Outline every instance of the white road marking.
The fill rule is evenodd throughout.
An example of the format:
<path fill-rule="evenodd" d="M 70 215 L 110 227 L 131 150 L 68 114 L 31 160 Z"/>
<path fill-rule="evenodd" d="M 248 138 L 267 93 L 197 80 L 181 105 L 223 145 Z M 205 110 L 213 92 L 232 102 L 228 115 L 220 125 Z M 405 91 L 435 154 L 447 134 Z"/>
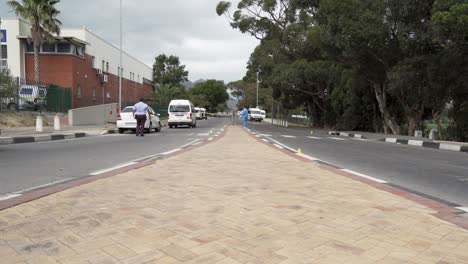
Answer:
<path fill-rule="evenodd" d="M 197 140 L 194 140 L 178 148 L 180 148 L 181 149 L 186 147 L 192 145 L 197 142 L 201 140 L 199 139 L 195 139 Z"/>
<path fill-rule="evenodd" d="M 323 138 L 311 136 L 308 136 L 308 138 L 318 140 L 323 139 Z"/>
<path fill-rule="evenodd" d="M 130 163 L 126 163 L 119 165 L 106 169 L 101 170 L 90 173 L 90 175 L 94 176 L 102 174 L 118 169 L 129 166 L 136 164 L 138 163 L 136 162 L 128 162 Z M 38 188 L 37 186 L 36 188 Z"/>
<path fill-rule="evenodd" d="M 289 147 L 285 145 L 280 142 L 277 141 L 270 137 L 268 139 L 277 144 L 283 147 L 284 148 L 285 148 L 295 153 L 297 152 L 296 150 Z"/>
<path fill-rule="evenodd" d="M 201 137 L 202 136 L 207 136 L 210 134 L 208 133 L 200 133 L 198 134 L 196 135 Z"/>
<path fill-rule="evenodd" d="M 467 213 L 468 213 L 468 207 L 456 207 L 456 209 L 458 209 Z"/>
<path fill-rule="evenodd" d="M 207 141 L 212 141 L 213 139 L 213 137 L 211 137 L 207 139 L 209 140 Z"/>
<path fill-rule="evenodd" d="M 259 136 L 266 137 L 270 137 L 273 135 L 269 134 L 261 134 Z"/>
<path fill-rule="evenodd" d="M 163 155 L 168 155 L 172 154 L 181 150 L 182 149 L 176 149 L 169 151 L 168 151 L 160 154 Z"/>
<path fill-rule="evenodd" d="M 298 138 L 296 136 L 286 135 L 281 135 L 281 137 L 288 138 Z"/>
<path fill-rule="evenodd" d="M 346 139 L 334 137 L 329 137 L 329 139 L 331 139 L 339 141 L 345 141 Z"/>
<path fill-rule="evenodd" d="M 194 146 L 202 144 L 202 142 L 197 142 L 195 143 L 191 144 Z"/>
<path fill-rule="evenodd" d="M 8 194 L 4 195 L 1 195 L 0 197 L 0 201 L 4 201 L 17 197 L 22 195 L 20 194 Z"/>
<path fill-rule="evenodd" d="M 274 146 L 280 149 L 285 149 L 283 147 L 277 144 L 274 144 Z"/>
<path fill-rule="evenodd" d="M 262 137 L 260 135 L 256 135 L 257 139 L 258 138 Z"/>
<path fill-rule="evenodd" d="M 388 183 L 388 182 L 383 180 L 372 177 L 361 173 L 346 169 L 342 169 L 342 171 L 344 171 L 360 177 L 364 178 L 380 183 Z"/>
<path fill-rule="evenodd" d="M 269 141 L 266 139 L 262 139 L 263 141 L 268 143 Z"/>
<path fill-rule="evenodd" d="M 320 160 L 314 157 L 312 157 L 308 155 L 304 154 L 299 154 L 297 153 L 295 154 L 306 159 L 313 161 L 317 161 Z"/>

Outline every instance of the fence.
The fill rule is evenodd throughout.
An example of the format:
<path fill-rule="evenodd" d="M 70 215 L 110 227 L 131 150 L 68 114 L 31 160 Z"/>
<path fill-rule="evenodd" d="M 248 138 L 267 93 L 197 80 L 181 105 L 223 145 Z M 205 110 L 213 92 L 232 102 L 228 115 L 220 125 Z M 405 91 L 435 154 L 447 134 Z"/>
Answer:
<path fill-rule="evenodd" d="M 18 78 L 13 78 L 2 73 L 0 73 L 0 111 L 29 111 L 52 112 L 67 112 L 72 106 L 72 94 L 71 89 L 58 86 L 53 84 L 39 83 Z"/>

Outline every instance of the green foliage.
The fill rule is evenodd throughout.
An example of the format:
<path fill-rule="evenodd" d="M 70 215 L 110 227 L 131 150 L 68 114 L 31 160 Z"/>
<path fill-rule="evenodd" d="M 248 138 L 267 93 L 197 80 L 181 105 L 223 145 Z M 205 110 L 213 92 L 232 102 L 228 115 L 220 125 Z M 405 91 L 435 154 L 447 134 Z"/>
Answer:
<path fill-rule="evenodd" d="M 190 90 L 190 94 L 193 101 L 196 106 L 205 107 L 207 111 L 212 112 L 220 111 L 224 110 L 226 102 L 230 97 L 226 91 L 226 87 L 223 81 L 211 80 L 206 81 L 198 84 Z"/>
<path fill-rule="evenodd" d="M 0 98 L 6 99 L 15 98 L 15 95 L 16 97 L 18 91 L 18 87 L 17 82 L 11 74 L 9 70 L 2 70 L 4 71 L 0 71 Z"/>
<path fill-rule="evenodd" d="M 145 99 L 148 101 L 154 104 L 156 104 L 162 106 L 168 106 L 171 100 L 182 99 L 191 99 L 188 97 L 190 97 L 188 92 L 183 86 L 177 85 L 165 84 L 161 84 L 163 85 L 157 85 L 156 90 L 156 91 L 152 93 L 152 95 Z"/>
<path fill-rule="evenodd" d="M 188 80 L 188 71 L 185 71 L 185 65 L 180 65 L 179 57 L 171 55 L 172 56 L 166 56 L 165 54 L 161 54 L 155 58 L 155 62 L 153 67 L 153 71 L 154 79 L 157 83 L 164 85 L 171 85 L 176 86 Z"/>
<path fill-rule="evenodd" d="M 22 0 L 22 3 L 16 0 L 8 0 L 7 5 L 12 8 L 16 15 L 28 21 L 31 25 L 31 38 L 34 45 L 35 57 L 35 79 L 36 83 L 40 83 L 40 74 L 39 49 L 41 44 L 45 41 L 54 39 L 53 34 L 60 35 L 60 26 L 62 25 L 61 21 L 56 18 L 60 15 L 60 11 L 56 9 L 56 6 L 61 0 Z"/>

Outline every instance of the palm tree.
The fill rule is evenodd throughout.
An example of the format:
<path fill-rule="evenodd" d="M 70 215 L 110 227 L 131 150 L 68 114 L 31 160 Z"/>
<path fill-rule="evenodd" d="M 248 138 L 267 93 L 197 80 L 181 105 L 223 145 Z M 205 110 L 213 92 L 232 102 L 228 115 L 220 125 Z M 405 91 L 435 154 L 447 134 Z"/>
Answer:
<path fill-rule="evenodd" d="M 188 91 L 183 87 L 175 85 L 167 84 L 163 84 L 157 86 L 156 90 L 151 96 L 147 98 L 150 101 L 152 101 L 161 106 L 167 106 L 170 102 L 171 100 L 176 99 L 189 99 Z"/>
<path fill-rule="evenodd" d="M 35 82 L 40 83 L 40 58 L 39 54 L 42 43 L 47 40 L 53 40 L 53 34 L 60 35 L 60 31 L 61 21 L 56 18 L 60 13 L 60 11 L 56 9 L 55 5 L 61 1 L 59 0 L 22 0 L 21 3 L 17 0 L 10 0 L 6 3 L 12 8 L 16 15 L 30 22 L 31 26 L 31 38 L 27 41 L 32 41 L 34 48 L 35 72 Z"/>

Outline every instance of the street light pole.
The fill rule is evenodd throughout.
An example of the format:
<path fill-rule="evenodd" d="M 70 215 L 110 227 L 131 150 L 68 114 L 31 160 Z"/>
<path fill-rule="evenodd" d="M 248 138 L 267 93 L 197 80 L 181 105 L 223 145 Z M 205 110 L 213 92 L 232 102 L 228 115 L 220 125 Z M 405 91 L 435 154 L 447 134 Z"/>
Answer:
<path fill-rule="evenodd" d="M 119 80 L 119 110 L 123 109 L 122 108 L 122 76 L 123 72 L 122 58 L 122 50 L 123 46 L 122 41 L 123 43 L 122 36 L 122 0 L 120 0 L 120 66 L 118 70 Z"/>
<path fill-rule="evenodd" d="M 259 71 L 257 71 L 257 76 L 256 74 L 257 80 L 257 89 L 256 93 L 257 91 L 256 98 L 256 108 L 258 108 L 259 104 Z"/>

